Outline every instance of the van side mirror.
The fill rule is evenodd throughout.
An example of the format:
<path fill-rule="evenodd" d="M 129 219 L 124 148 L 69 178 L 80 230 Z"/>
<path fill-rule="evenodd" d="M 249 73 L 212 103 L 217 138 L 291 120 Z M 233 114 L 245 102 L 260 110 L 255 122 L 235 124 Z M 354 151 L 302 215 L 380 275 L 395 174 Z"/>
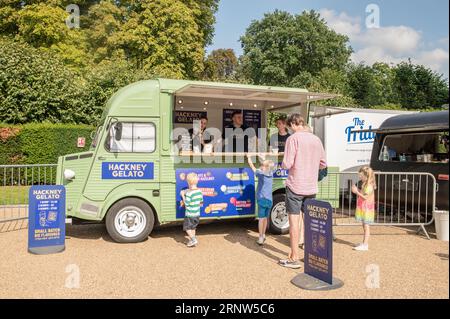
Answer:
<path fill-rule="evenodd" d="M 115 140 L 120 141 L 122 137 L 122 130 L 123 126 L 121 122 L 117 122 L 114 127 L 114 136 Z"/>

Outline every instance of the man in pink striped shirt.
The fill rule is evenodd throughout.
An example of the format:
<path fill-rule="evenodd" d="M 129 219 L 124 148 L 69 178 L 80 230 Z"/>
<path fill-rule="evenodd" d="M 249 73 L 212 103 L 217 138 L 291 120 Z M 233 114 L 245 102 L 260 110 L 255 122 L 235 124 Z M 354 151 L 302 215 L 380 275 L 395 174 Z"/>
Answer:
<path fill-rule="evenodd" d="M 300 228 L 299 224 L 303 206 L 304 200 L 308 198 L 314 198 L 318 191 L 318 178 L 319 170 L 326 167 L 325 151 L 319 138 L 312 133 L 300 114 L 291 114 L 287 120 L 287 125 L 291 128 L 294 133 L 286 141 L 284 156 L 282 166 L 289 171 L 286 183 L 286 210 L 289 216 L 290 234 L 290 241 L 291 251 L 287 260 L 280 260 L 280 265 L 290 268 L 300 268 L 298 249 Z M 302 235 L 304 226 L 302 222 Z"/>

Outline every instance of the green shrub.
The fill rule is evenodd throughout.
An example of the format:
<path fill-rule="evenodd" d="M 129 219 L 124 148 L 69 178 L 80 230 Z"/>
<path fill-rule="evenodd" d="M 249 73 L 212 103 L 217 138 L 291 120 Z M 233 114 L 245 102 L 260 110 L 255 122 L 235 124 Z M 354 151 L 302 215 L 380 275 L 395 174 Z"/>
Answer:
<path fill-rule="evenodd" d="M 71 153 L 79 152 L 87 150 L 91 142 L 90 135 L 94 128 L 86 125 L 38 123 L 32 123 L 19 126 L 15 126 L 0 124 L 0 165 L 25 164 L 45 164 L 56 163 L 59 156 Z M 86 137 L 86 144 L 84 148 L 77 148 L 77 137 Z"/>
<path fill-rule="evenodd" d="M 79 76 L 66 67 L 60 59 L 52 54 L 22 43 L 0 38 L 0 121 L 5 123 L 16 124 L 47 122 L 58 123 L 92 123 L 91 113 L 84 114 L 82 95 L 84 90 L 83 83 Z"/>

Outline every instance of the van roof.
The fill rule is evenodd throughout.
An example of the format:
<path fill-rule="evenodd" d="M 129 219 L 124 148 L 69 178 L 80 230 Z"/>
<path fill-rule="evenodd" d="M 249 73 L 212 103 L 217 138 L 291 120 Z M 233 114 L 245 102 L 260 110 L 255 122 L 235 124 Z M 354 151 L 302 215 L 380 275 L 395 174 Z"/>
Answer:
<path fill-rule="evenodd" d="M 395 116 L 387 119 L 382 123 L 377 131 L 378 132 L 382 133 L 390 131 L 424 131 L 445 129 L 449 130 L 449 112 L 447 109 L 446 111 L 428 112 L 424 112 L 409 114 Z"/>

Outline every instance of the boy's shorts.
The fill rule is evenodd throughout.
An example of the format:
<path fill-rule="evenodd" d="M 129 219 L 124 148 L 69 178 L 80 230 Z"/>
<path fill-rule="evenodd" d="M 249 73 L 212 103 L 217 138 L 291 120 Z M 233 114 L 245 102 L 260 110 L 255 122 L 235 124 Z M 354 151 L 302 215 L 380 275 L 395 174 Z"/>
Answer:
<path fill-rule="evenodd" d="M 258 204 L 258 218 L 266 218 L 269 216 L 272 206 L 272 201 L 268 199 L 262 198 L 260 200 L 259 198 L 257 202 Z"/>
<path fill-rule="evenodd" d="M 315 198 L 315 195 L 299 195 L 293 192 L 288 188 L 290 187 L 286 187 L 286 196 L 285 203 L 286 211 L 290 216 L 290 214 L 297 215 L 304 212 L 304 201 L 309 198 Z"/>
<path fill-rule="evenodd" d="M 199 223 L 200 217 L 186 217 L 184 218 L 183 227 L 183 231 L 191 230 L 195 230 L 197 227 Z"/>

